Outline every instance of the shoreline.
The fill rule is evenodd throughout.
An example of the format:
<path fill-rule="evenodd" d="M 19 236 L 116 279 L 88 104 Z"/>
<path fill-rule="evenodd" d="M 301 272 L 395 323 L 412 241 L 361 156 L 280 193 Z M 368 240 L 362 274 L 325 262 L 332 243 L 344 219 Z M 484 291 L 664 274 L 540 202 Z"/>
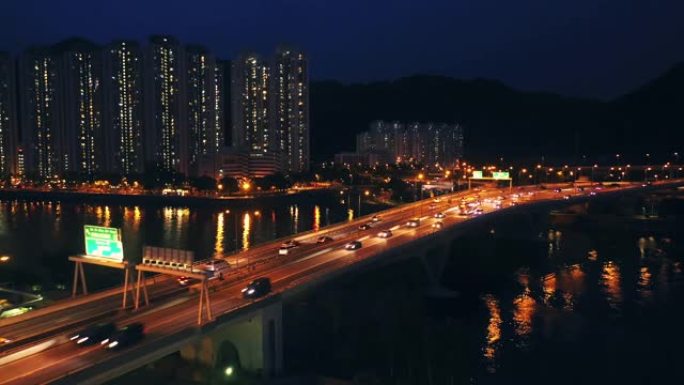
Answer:
<path fill-rule="evenodd" d="M 233 196 L 223 198 L 204 196 L 185 196 L 146 194 L 126 194 L 114 193 L 110 194 L 85 192 L 61 191 L 15 190 L 0 189 L 0 200 L 14 200 L 93 203 L 101 204 L 106 203 L 112 203 L 126 205 L 149 205 L 194 207 L 201 206 L 248 206 L 254 203 L 263 203 L 276 200 L 295 201 L 330 193 L 334 187 L 325 188 L 269 193 L 265 193 L 257 195 Z"/>

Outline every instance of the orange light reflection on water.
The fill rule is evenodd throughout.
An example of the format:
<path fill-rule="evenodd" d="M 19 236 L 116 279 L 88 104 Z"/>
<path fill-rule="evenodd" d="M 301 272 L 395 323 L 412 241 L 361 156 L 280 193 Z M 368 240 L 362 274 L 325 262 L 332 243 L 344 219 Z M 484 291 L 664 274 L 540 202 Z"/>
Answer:
<path fill-rule="evenodd" d="M 486 345 L 483 352 L 484 356 L 487 360 L 492 361 L 495 359 L 499 342 L 501 338 L 501 326 L 502 322 L 501 311 L 498 300 L 494 296 L 488 295 L 485 298 L 485 303 L 489 312 L 489 320 L 487 328 Z"/>
<path fill-rule="evenodd" d="M 214 249 L 214 253 L 216 257 L 222 257 L 224 253 L 223 242 L 224 244 L 224 219 L 225 221 L 224 213 L 220 212 L 217 217 L 216 233 Z"/>
<path fill-rule="evenodd" d="M 250 245 L 251 222 L 251 217 L 249 213 L 250 212 L 246 212 L 243 217 L 243 221 L 242 244 L 242 249 L 245 250 L 249 249 Z"/>
<path fill-rule="evenodd" d="M 314 210 L 314 216 L 313 229 L 314 231 L 318 231 L 320 228 L 321 211 L 319 206 L 317 205 L 315 205 Z"/>
<path fill-rule="evenodd" d="M 524 292 L 515 298 L 513 302 L 514 307 L 513 311 L 514 329 L 515 333 L 519 336 L 528 336 L 532 331 L 532 324 L 533 318 L 536 308 L 536 302 L 530 294 L 529 288 L 525 288 Z"/>
<path fill-rule="evenodd" d="M 618 266 L 612 262 L 605 262 L 602 273 L 601 280 L 604 292 L 608 295 L 608 303 L 611 308 L 618 310 L 622 301 L 622 293 L 620 283 L 621 279 L 620 270 Z"/>

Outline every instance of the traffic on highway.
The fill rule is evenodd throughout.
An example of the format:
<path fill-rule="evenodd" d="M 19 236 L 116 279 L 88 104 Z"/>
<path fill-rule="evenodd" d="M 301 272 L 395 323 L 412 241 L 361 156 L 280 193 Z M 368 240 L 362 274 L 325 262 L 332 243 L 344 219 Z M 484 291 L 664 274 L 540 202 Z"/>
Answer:
<path fill-rule="evenodd" d="M 271 296 L 278 295 L 302 284 L 320 282 L 327 276 L 363 261 L 378 257 L 391 249 L 451 228 L 472 218 L 523 205 L 576 198 L 589 199 L 607 192 L 645 187 L 640 184 L 623 184 L 618 187 L 591 186 L 580 187 L 568 185 L 551 188 L 528 187 L 511 189 L 490 187 L 453 193 L 404 205 L 343 223 L 257 246 L 244 253 L 245 265 L 232 264 L 226 259 L 217 259 L 203 262 L 202 268 L 211 273 L 211 307 L 214 314 L 223 315 L 251 306 Z M 167 336 L 197 327 L 196 322 L 199 282 L 187 277 L 154 276 L 148 279 L 150 304 L 135 311 L 129 308 L 120 310 L 121 287 L 106 294 L 59 302 L 44 312 L 29 313 L 15 319 L 2 320 L 0 324 L 0 384 L 34 384 L 51 382 L 111 359 Z"/>

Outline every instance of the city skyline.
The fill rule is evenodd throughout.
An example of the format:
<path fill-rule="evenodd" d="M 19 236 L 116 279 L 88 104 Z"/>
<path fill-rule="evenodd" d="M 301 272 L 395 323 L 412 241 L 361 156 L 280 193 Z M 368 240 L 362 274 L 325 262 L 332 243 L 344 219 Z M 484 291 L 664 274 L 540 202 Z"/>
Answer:
<path fill-rule="evenodd" d="M 308 68 L 303 52 L 282 48 L 297 59 L 296 64 L 285 68 L 275 56 L 258 64 L 260 87 L 253 87 L 256 73 L 239 73 L 234 62 L 219 59 L 203 46 L 182 43 L 171 35 L 152 35 L 146 44 L 128 40 L 116 40 L 101 46 L 79 37 L 48 46 L 30 48 L 15 59 L 5 52 L 0 59 L 0 171 L 5 175 L 23 174 L 43 180 L 58 177 L 92 177 L 104 174 L 132 175 L 155 171 L 190 176 L 226 176 L 218 169 L 224 152 L 247 150 L 251 158 L 269 158 L 269 166 L 264 169 L 265 159 L 253 159 L 260 167 L 249 167 L 245 176 L 263 176 L 279 172 L 302 172 L 309 169 Z M 252 102 L 258 94 L 261 102 L 246 111 L 239 89 L 240 84 L 246 84 L 255 91 L 247 101 Z M 241 111 L 251 115 L 258 111 L 257 121 L 240 120 Z M 279 76 L 270 79 L 271 71 Z M 280 65 L 280 72 L 272 69 Z"/>

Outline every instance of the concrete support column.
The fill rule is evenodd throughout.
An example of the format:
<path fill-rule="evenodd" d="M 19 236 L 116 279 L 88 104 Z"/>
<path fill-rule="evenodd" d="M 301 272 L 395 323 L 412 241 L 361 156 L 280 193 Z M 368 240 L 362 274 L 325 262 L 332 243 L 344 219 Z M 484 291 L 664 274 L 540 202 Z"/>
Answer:
<path fill-rule="evenodd" d="M 440 286 L 440 280 L 450 257 L 451 250 L 451 246 L 450 242 L 445 242 L 429 247 L 425 247 L 420 256 L 421 262 L 425 270 L 431 286 Z"/>
<path fill-rule="evenodd" d="M 262 333 L 264 376 L 269 377 L 281 374 L 283 369 L 283 333 L 282 310 L 282 303 L 278 302 L 263 310 L 262 323 Z"/>

